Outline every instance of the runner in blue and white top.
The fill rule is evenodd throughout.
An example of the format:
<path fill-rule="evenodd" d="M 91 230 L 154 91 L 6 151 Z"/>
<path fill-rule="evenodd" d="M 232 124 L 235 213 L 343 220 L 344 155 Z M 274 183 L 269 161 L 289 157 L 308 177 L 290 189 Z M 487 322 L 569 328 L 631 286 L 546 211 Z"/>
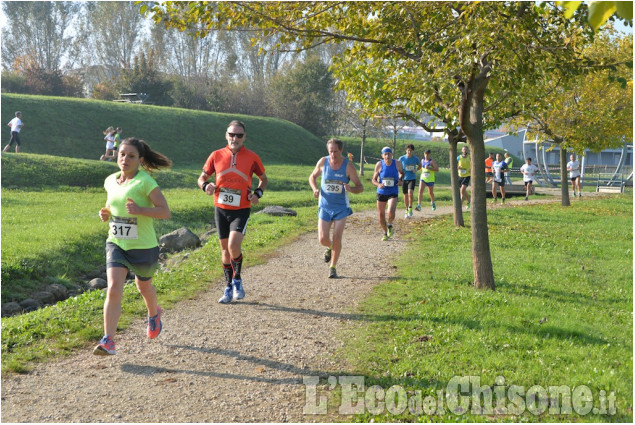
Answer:
<path fill-rule="evenodd" d="M 493 202 L 496 203 L 497 201 L 497 187 L 500 186 L 501 195 L 502 203 L 505 203 L 505 171 L 508 169 L 507 164 L 500 153 L 496 153 L 496 161 L 493 162 L 492 167 L 493 175 L 492 188 Z"/>
<path fill-rule="evenodd" d="M 322 158 L 317 162 L 316 166 L 309 179 L 309 183 L 314 193 L 314 197 L 319 198 L 318 219 L 318 235 L 320 243 L 327 247 L 324 256 L 325 263 L 330 261 L 329 278 L 337 278 L 336 267 L 341 251 L 343 233 L 347 217 L 353 213 L 350 207 L 348 193 L 360 193 L 364 190 L 362 183 L 352 162 L 343 156 L 343 142 L 338 139 L 331 139 L 327 143 L 328 156 Z M 322 177 L 319 189 L 317 185 L 317 178 L 320 174 Z M 331 241 L 330 230 L 333 224 L 333 236 Z M 348 184 L 352 180 L 354 187 Z"/>
<path fill-rule="evenodd" d="M 400 162 L 394 161 L 392 148 L 385 146 L 382 150 L 382 160 L 376 164 L 372 180 L 371 181 L 377 188 L 377 208 L 380 225 L 384 233 L 382 240 L 386 241 L 394 234 L 393 223 L 396 211 L 398 199 L 398 186 L 402 185 L 404 172 Z M 388 216 L 386 216 L 386 206 L 388 206 Z"/>
<path fill-rule="evenodd" d="M 404 171 L 404 177 L 402 189 L 406 211 L 405 214 L 405 219 L 413 216 L 413 200 L 414 190 L 416 183 L 416 173 L 420 167 L 419 162 L 419 158 L 413 154 L 415 148 L 413 144 L 408 144 L 405 149 L 406 154 L 401 156 L 398 160 L 401 164 Z"/>

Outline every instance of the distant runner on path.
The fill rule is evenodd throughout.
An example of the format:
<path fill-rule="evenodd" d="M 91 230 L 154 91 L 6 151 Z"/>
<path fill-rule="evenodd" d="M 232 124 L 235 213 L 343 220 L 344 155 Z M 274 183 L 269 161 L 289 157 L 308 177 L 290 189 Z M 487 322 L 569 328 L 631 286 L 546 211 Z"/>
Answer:
<path fill-rule="evenodd" d="M 532 164 L 532 158 L 526 158 L 526 164 L 523 165 L 520 170 L 523 175 L 523 180 L 526 188 L 526 192 L 525 201 L 529 200 L 529 195 L 534 194 L 533 184 L 534 176 L 538 169 L 535 165 Z"/>
<path fill-rule="evenodd" d="M 226 147 L 214 151 L 208 158 L 198 179 L 198 185 L 208 196 L 214 196 L 215 214 L 215 222 L 222 252 L 221 259 L 226 281 L 226 287 L 223 295 L 218 302 L 225 304 L 245 297 L 241 273 L 243 259 L 242 252 L 242 243 L 247 227 L 252 205 L 257 205 L 267 186 L 268 181 L 260 156 L 244 147 L 246 132 L 244 123 L 234 120 L 229 123 L 225 136 L 228 143 Z M 259 180 L 259 184 L 252 194 L 251 189 L 252 178 L 255 173 Z M 210 177 L 215 174 L 215 182 L 208 181 Z"/>
<path fill-rule="evenodd" d="M 330 264 L 328 278 L 337 278 L 336 266 L 342 249 L 342 239 L 347 217 L 353 214 L 348 197 L 349 192 L 357 194 L 363 192 L 363 185 L 352 162 L 343 156 L 343 142 L 338 139 L 330 139 L 326 145 L 329 155 L 320 159 L 309 178 L 309 183 L 313 191 L 315 198 L 319 198 L 318 219 L 318 238 L 320 243 L 325 246 L 324 261 Z M 322 175 L 319 189 L 317 185 L 317 178 Z M 332 241 L 330 235 L 331 227 L 333 227 L 333 234 Z M 352 180 L 354 187 L 348 184 Z"/>
<path fill-rule="evenodd" d="M 424 159 L 421 160 L 422 171 L 420 177 L 420 184 L 418 194 L 418 204 L 416 208 L 417 211 L 421 211 L 421 201 L 424 186 L 427 187 L 431 200 L 432 210 L 436 210 L 436 207 L 434 195 L 434 187 L 436 179 L 435 172 L 439 171 L 437 163 L 431 156 L 431 150 L 427 149 L 424 153 Z"/>
<path fill-rule="evenodd" d="M 405 218 L 409 218 L 413 216 L 413 204 L 414 190 L 416 183 L 416 173 L 420 167 L 420 159 L 413 154 L 415 149 L 414 144 L 408 144 L 405 149 L 406 154 L 399 157 L 398 161 L 401 163 L 404 174 L 402 190 L 404 197 L 404 202 L 406 210 L 405 214 Z"/>
<path fill-rule="evenodd" d="M 457 169 L 459 180 L 461 200 L 461 205 L 463 205 L 463 202 L 467 201 L 467 210 L 471 209 L 470 208 L 470 199 L 467 194 L 467 187 L 470 187 L 471 174 L 470 170 L 471 166 L 471 160 L 468 153 L 468 149 L 466 146 L 462 146 L 462 154 L 457 157 Z"/>
<path fill-rule="evenodd" d="M 120 171 L 107 177 L 104 184 L 107 194 L 107 203 L 99 212 L 100 219 L 104 222 L 109 221 L 109 233 L 106 245 L 106 260 L 108 287 L 104 307 L 104 336 L 92 352 L 97 355 L 116 355 L 115 344 L 113 339 L 121 313 L 123 292 L 129 269 L 134 273 L 137 289 L 142 296 L 148 311 L 147 336 L 152 339 L 156 338 L 162 330 L 161 308 L 158 304 L 156 290 L 152 283 L 153 276 L 158 267 L 159 254 L 158 241 L 153 225 L 153 219 L 168 219 L 171 214 L 166 200 L 156 182 L 146 171 L 170 166 L 171 162 L 166 156 L 152 150 L 144 141 L 129 137 L 123 141 L 120 147 L 117 161 Z"/>
<path fill-rule="evenodd" d="M 377 207 L 379 222 L 384 234 L 381 241 L 387 241 L 394 233 L 393 222 L 395 218 L 399 192 L 399 186 L 401 186 L 404 173 L 400 162 L 394 161 L 392 148 L 385 147 L 381 150 L 383 159 L 376 163 L 373 176 L 371 181 L 377 188 Z M 388 205 L 388 213 L 386 216 L 386 208 Z"/>

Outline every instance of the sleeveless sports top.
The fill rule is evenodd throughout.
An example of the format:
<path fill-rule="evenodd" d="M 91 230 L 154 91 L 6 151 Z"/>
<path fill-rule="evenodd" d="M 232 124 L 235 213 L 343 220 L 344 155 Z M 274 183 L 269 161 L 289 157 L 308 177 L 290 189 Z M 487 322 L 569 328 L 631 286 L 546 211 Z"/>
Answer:
<path fill-rule="evenodd" d="M 435 172 L 426 168 L 432 163 L 432 160 L 428 160 L 422 159 L 421 162 L 422 170 L 420 179 L 426 182 L 430 183 L 435 182 Z"/>
<path fill-rule="evenodd" d="M 383 195 L 393 195 L 399 193 L 398 181 L 399 177 L 399 173 L 396 164 L 394 158 L 390 166 L 386 165 L 384 160 L 381 160 L 381 170 L 379 174 L 379 182 L 384 184 L 385 188 L 378 188 L 376 193 Z"/>
<path fill-rule="evenodd" d="M 346 174 L 348 159 L 344 158 L 342 165 L 336 170 L 332 168 L 329 163 L 329 156 L 325 157 L 321 179 L 319 206 L 321 208 L 326 208 L 330 210 L 338 210 L 350 207 L 348 192 L 344 190 L 344 183 L 349 183 L 350 180 Z"/>

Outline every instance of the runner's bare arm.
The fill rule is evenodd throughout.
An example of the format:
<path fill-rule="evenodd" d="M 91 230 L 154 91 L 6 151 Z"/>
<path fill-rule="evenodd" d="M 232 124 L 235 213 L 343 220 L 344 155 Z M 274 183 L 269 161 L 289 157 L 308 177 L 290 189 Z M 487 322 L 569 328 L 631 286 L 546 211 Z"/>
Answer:
<path fill-rule="evenodd" d="M 319 197 L 320 191 L 317 185 L 317 178 L 321 175 L 325 159 L 323 156 L 317 163 L 315 168 L 311 174 L 309 178 L 309 183 L 314 194 L 314 197 L 317 198 Z"/>
<path fill-rule="evenodd" d="M 373 176 L 371 181 L 375 186 L 379 188 L 383 188 L 384 187 L 383 183 L 379 183 L 379 175 L 381 171 L 381 161 L 377 162 L 375 167 Z"/>
<path fill-rule="evenodd" d="M 257 205 L 259 202 L 259 197 L 262 196 L 263 193 L 266 188 L 268 183 L 268 179 L 266 175 L 267 174 L 263 174 L 256 177 L 259 179 L 259 184 L 256 190 L 255 189 L 253 193 L 248 193 L 247 198 L 251 203 L 253 205 Z M 255 193 L 259 191 L 259 196 Z"/>
<path fill-rule="evenodd" d="M 152 207 L 141 207 L 129 198 L 126 204 L 126 209 L 130 214 L 147 216 L 156 219 L 169 219 L 171 215 L 167 202 L 159 187 L 157 187 L 148 195 L 154 206 Z"/>
<path fill-rule="evenodd" d="M 216 188 L 216 187 L 215 183 L 211 182 L 208 183 L 204 189 L 203 189 L 203 186 L 206 183 L 210 177 L 207 173 L 203 172 L 202 172 L 198 179 L 198 187 L 204 190 L 206 194 L 211 195 L 213 195 Z"/>

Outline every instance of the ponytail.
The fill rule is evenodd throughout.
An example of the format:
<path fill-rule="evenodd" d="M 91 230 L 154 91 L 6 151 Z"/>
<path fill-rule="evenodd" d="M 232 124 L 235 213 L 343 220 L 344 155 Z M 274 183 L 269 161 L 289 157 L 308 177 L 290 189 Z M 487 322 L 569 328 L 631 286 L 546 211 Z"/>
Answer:
<path fill-rule="evenodd" d="M 133 137 L 128 137 L 120 145 L 131 145 L 135 147 L 139 153 L 139 157 L 144 159 L 142 166 L 148 171 L 150 171 L 164 167 L 169 167 L 172 165 L 172 161 L 164 155 L 156 151 L 153 151 L 145 141 L 137 139 Z"/>

